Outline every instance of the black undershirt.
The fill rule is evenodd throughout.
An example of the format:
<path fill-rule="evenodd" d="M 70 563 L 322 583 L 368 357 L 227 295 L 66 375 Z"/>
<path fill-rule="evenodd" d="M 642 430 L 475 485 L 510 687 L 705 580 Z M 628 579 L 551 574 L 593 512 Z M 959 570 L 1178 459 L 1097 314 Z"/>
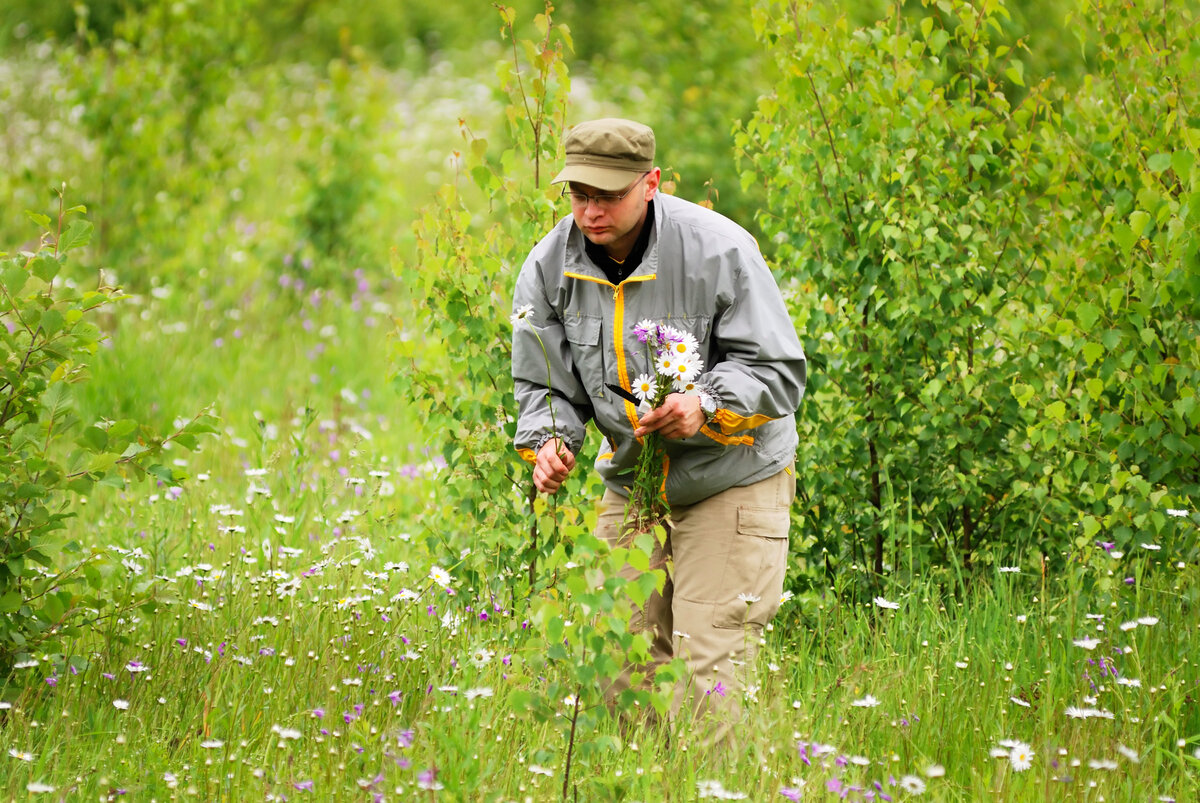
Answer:
<path fill-rule="evenodd" d="M 605 274 L 611 284 L 617 285 L 631 274 L 640 264 L 647 248 L 654 221 L 654 208 L 652 202 L 647 202 L 647 211 L 640 233 L 630 253 L 623 262 L 618 262 L 610 257 L 604 247 L 593 243 L 585 237 L 585 249 L 588 256 Z"/>

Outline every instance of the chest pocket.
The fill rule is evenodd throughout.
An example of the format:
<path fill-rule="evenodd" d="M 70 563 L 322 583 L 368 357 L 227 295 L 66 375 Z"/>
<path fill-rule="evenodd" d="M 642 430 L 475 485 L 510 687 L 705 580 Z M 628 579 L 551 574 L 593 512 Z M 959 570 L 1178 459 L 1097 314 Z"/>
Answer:
<path fill-rule="evenodd" d="M 605 358 L 601 335 L 602 333 L 601 319 L 596 316 L 568 316 L 563 321 L 566 338 L 570 345 L 573 361 L 580 379 L 589 394 L 594 397 L 604 396 L 603 389 L 605 379 Z"/>

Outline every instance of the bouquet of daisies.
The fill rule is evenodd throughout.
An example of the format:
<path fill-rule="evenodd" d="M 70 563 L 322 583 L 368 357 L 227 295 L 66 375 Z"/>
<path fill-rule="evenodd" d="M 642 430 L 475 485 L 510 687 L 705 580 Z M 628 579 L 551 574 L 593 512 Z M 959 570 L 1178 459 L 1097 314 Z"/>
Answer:
<path fill-rule="evenodd" d="M 632 391 L 643 404 L 639 406 L 639 413 L 659 407 L 671 392 L 699 395 L 697 379 L 703 370 L 697 339 L 689 333 L 649 320 L 643 320 L 634 327 L 634 335 L 646 346 L 655 367 L 653 373 L 643 373 L 634 380 Z M 626 511 L 626 527 L 637 532 L 644 532 L 667 520 L 670 513 L 665 494 L 665 453 L 661 435 L 655 432 L 646 435 L 637 465 L 629 502 Z"/>

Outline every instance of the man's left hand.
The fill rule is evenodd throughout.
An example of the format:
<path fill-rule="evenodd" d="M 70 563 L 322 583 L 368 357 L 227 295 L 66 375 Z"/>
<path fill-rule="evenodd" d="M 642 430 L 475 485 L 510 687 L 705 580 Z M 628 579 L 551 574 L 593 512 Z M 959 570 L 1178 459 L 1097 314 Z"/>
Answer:
<path fill-rule="evenodd" d="M 698 396 L 673 393 L 668 395 L 661 406 L 648 413 L 639 420 L 639 427 L 633 432 L 634 436 L 640 438 L 651 432 L 656 432 L 668 439 L 683 439 L 695 435 L 706 422 L 706 417 L 700 406 L 700 400 Z"/>

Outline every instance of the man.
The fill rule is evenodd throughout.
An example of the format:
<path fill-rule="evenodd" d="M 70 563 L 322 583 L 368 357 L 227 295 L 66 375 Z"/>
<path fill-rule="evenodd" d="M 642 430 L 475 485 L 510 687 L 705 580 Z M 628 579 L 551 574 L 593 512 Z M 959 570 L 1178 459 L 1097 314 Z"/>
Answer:
<path fill-rule="evenodd" d="M 686 693 L 676 694 L 675 714 L 688 698 L 697 714 L 712 707 L 726 724 L 736 718 L 747 671 L 752 667 L 762 628 L 778 608 L 787 565 L 789 509 L 795 494 L 794 458 L 798 440 L 794 417 L 805 387 L 806 360 L 779 290 L 751 235 L 714 211 L 658 192 L 661 172 L 654 164 L 655 140 L 651 128 L 629 120 L 603 119 L 578 124 L 565 136 L 565 167 L 552 181 L 563 184 L 572 210 L 530 253 L 515 284 L 512 370 L 519 411 L 514 445 L 532 466 L 537 490 L 554 494 L 574 468 L 590 419 L 606 439 L 595 464 L 606 485 L 596 534 L 616 544 L 643 436 L 657 431 L 664 439 L 667 462 L 665 488 L 672 516 L 662 557 L 670 557 L 672 570 L 662 593 L 649 598 L 635 626 L 653 631 L 655 661 L 666 662 L 679 652 L 694 673 Z M 652 359 L 632 331 L 644 320 L 670 325 L 695 337 L 705 368 L 693 394 L 673 393 L 657 408 L 644 414 L 610 387 L 631 388 L 631 377 L 653 370 Z"/>

